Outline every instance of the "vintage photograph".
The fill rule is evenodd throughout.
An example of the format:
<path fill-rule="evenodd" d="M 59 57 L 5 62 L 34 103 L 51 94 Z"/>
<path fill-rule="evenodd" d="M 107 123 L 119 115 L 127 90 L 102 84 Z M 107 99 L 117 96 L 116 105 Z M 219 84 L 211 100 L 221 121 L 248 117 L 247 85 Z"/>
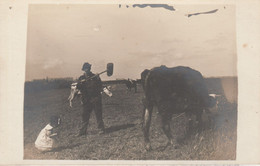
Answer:
<path fill-rule="evenodd" d="M 237 107 L 238 101 L 236 27 L 236 6 L 228 4 L 71 4 L 29 4 L 28 11 L 26 62 L 24 92 L 23 131 L 23 160 L 192 160 L 236 160 L 237 134 Z"/>

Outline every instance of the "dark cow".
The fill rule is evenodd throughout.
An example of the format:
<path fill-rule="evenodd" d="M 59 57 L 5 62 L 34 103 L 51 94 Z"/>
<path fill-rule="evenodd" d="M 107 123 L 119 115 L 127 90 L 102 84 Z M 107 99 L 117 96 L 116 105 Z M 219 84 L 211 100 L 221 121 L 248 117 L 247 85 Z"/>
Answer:
<path fill-rule="evenodd" d="M 150 126 L 153 107 L 157 105 L 158 111 L 162 118 L 162 127 L 164 132 L 168 139 L 168 144 L 173 144 L 173 141 L 171 133 L 170 124 L 173 114 L 184 113 L 190 118 L 192 113 L 196 115 L 196 119 L 199 123 L 199 127 L 202 122 L 201 116 L 204 109 L 214 106 L 214 99 L 209 96 L 207 88 L 205 84 L 204 79 L 201 73 L 188 67 L 179 66 L 177 67 L 169 68 L 165 66 L 159 66 L 161 67 L 156 67 L 150 70 L 144 70 L 141 74 L 141 80 L 145 95 L 143 101 L 144 106 L 143 117 L 143 132 L 144 134 L 145 148 L 150 151 L 151 147 L 149 137 L 149 130 Z M 189 126 L 191 126 L 191 121 L 189 121 Z"/>
<path fill-rule="evenodd" d="M 136 93 L 137 91 L 137 82 L 138 81 L 134 80 L 127 78 L 129 79 L 125 81 L 125 83 L 127 87 L 127 88 L 130 92 L 133 87 L 135 90 Z"/>

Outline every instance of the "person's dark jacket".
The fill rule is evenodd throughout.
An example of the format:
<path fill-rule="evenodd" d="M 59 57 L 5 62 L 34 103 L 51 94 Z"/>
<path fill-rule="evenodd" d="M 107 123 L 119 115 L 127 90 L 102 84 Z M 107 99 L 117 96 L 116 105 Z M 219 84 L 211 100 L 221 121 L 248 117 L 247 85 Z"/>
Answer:
<path fill-rule="evenodd" d="M 84 75 L 80 76 L 78 81 L 77 88 L 78 89 L 81 91 L 83 99 L 83 103 L 85 98 L 87 100 L 91 99 L 102 96 L 101 95 L 102 89 L 102 82 L 99 76 L 93 77 L 96 74 L 94 74 L 91 72 L 87 77 Z M 94 78 L 89 79 L 91 77 L 92 77 Z M 88 79 L 89 80 L 85 81 L 87 79 Z"/>

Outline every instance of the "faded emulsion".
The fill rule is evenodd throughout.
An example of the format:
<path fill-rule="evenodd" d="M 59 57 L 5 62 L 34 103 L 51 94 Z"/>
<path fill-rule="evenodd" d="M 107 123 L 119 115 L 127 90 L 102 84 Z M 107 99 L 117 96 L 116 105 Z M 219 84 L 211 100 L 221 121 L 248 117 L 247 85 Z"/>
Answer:
<path fill-rule="evenodd" d="M 215 5 L 206 4 L 200 5 L 160 4 L 122 4 L 118 4 L 30 5 L 28 13 L 27 53 L 26 58 L 26 79 L 24 87 L 24 107 L 23 125 L 24 160 L 163 160 L 236 160 L 237 132 L 237 76 L 235 6 L 229 5 Z M 60 117 L 62 123 L 56 127 L 48 127 L 49 119 L 52 115 Z M 250 43 L 243 43 L 242 47 L 246 49 L 251 48 Z M 49 139 L 50 133 L 55 133 L 53 140 Z"/>

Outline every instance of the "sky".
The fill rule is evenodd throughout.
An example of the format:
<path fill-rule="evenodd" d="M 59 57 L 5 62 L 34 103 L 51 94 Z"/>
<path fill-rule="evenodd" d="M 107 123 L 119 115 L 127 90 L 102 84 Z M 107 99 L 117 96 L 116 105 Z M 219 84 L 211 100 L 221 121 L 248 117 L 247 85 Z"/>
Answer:
<path fill-rule="evenodd" d="M 106 63 L 114 63 L 114 71 L 113 76 L 109 77 L 105 74 L 101 74 L 101 79 L 106 80 L 127 78 L 136 79 L 140 78 L 140 73 L 145 69 L 150 69 L 162 65 L 169 67 L 182 66 L 188 66 L 201 72 L 204 77 L 236 76 L 236 42 L 235 19 L 235 6 L 229 5 L 172 5 L 176 11 L 159 8 L 146 7 L 144 8 L 123 5 L 115 4 L 96 4 L 74 5 L 38 5 L 29 5 L 27 41 L 26 72 L 26 81 L 45 78 L 59 78 L 70 77 L 77 78 L 83 73 L 81 69 L 84 62 L 88 62 L 92 64 L 92 72 L 97 73 L 106 70 Z M 218 9 L 215 13 L 207 14 L 193 15 L 187 18 L 187 14 L 210 11 Z"/>

